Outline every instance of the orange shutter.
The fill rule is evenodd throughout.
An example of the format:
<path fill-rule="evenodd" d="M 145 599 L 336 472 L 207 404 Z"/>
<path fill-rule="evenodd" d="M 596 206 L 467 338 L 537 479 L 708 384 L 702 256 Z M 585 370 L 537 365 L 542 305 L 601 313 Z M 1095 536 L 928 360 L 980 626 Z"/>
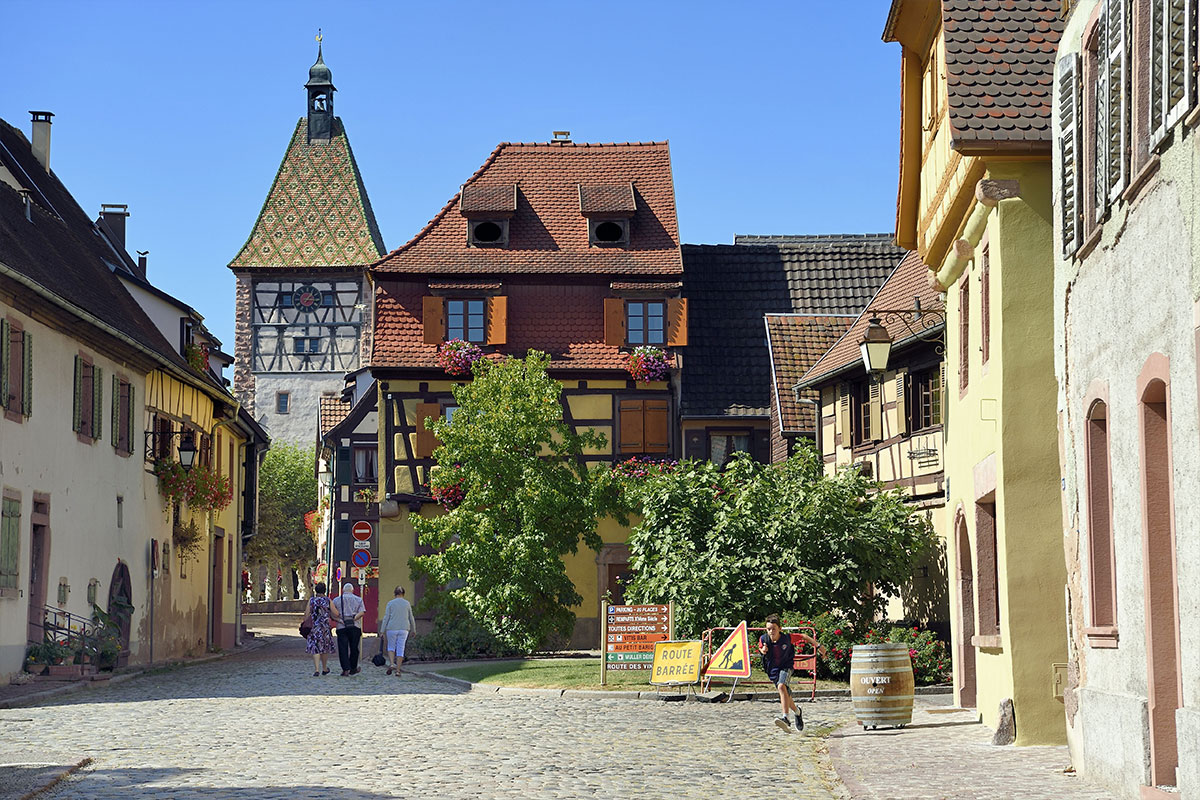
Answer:
<path fill-rule="evenodd" d="M 667 300 L 667 345 L 673 347 L 686 346 L 688 342 L 687 329 L 688 320 L 687 315 L 687 298 L 673 298 Z"/>
<path fill-rule="evenodd" d="M 619 417 L 618 422 L 619 444 L 618 453 L 644 453 L 644 426 L 643 415 L 644 403 L 641 399 L 619 400 Z"/>
<path fill-rule="evenodd" d="M 670 445 L 668 403 L 667 398 L 649 398 L 644 401 L 644 452 L 650 454 L 668 454 Z"/>
<path fill-rule="evenodd" d="M 626 322 L 625 301 L 620 298 L 604 298 L 604 307 L 605 344 L 618 347 L 626 345 Z"/>
<path fill-rule="evenodd" d="M 428 458 L 432 456 L 434 449 L 438 446 L 438 441 L 432 432 L 426 428 L 425 422 L 426 418 L 437 419 L 441 416 L 440 403 L 418 403 L 416 407 L 416 417 L 415 458 Z"/>
<path fill-rule="evenodd" d="M 434 296 L 424 296 L 422 306 L 422 319 L 424 334 L 424 344 L 441 344 L 445 338 L 444 304 L 443 298 Z"/>
<path fill-rule="evenodd" d="M 487 317 L 486 344 L 491 345 L 501 345 L 506 344 L 507 321 L 507 296 L 495 296 L 488 299 Z"/>

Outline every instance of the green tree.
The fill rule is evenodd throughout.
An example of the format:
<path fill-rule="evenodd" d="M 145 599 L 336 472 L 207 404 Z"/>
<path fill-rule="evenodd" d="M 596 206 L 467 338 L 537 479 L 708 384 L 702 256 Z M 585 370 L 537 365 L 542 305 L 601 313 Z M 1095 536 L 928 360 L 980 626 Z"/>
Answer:
<path fill-rule="evenodd" d="M 474 380 L 453 389 L 458 407 L 451 424 L 443 420 L 428 423 L 442 444 L 434 453 L 438 463 L 431 480 L 433 494 L 453 508 L 433 518 L 411 516 L 421 542 L 435 549 L 433 554 L 412 558 L 414 572 L 443 587 L 505 645 L 528 653 L 570 633 L 575 619 L 570 607 L 582 601 L 565 571 L 564 555 L 577 552 L 580 544 L 598 550 L 597 520 L 609 509 L 614 492 L 607 471 L 590 472 L 581 458 L 584 449 L 603 447 L 606 438 L 589 430 L 578 434 L 563 420 L 560 384 L 546 375 L 549 356 L 532 350 L 525 359 L 479 360 L 473 367 Z"/>
<path fill-rule="evenodd" d="M 248 563 L 295 568 L 306 574 L 304 567 L 315 559 L 315 537 L 305 526 L 304 515 L 317 508 L 317 484 L 314 472 L 315 450 L 290 443 L 274 443 L 265 455 L 259 474 L 259 514 L 257 534 L 246 543 L 246 559 Z"/>
<path fill-rule="evenodd" d="M 855 469 L 843 469 L 833 476 L 824 475 L 818 455 L 810 445 L 800 445 L 792 457 L 780 465 L 759 465 L 742 455 L 723 471 L 707 461 L 686 461 L 673 470 L 625 478 L 628 500 L 644 519 L 630 535 L 632 579 L 625 595 L 634 602 L 676 602 L 678 632 L 694 636 L 707 627 L 735 625 L 742 619 L 761 619 L 771 612 L 794 610 L 811 617 L 834 609 L 856 620 L 869 620 L 884 607 L 887 597 L 910 579 L 913 568 L 937 540 L 922 514 L 905 505 L 899 492 L 885 492 Z"/>

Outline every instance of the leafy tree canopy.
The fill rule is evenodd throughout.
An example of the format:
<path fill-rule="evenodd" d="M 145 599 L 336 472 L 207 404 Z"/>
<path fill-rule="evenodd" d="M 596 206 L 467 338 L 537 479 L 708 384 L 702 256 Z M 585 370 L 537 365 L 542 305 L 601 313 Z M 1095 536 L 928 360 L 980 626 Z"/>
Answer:
<path fill-rule="evenodd" d="M 444 587 L 503 644 L 528 653 L 570 633 L 575 619 L 570 609 L 582 600 L 566 573 L 563 557 L 583 545 L 597 550 L 602 545 L 596 530 L 598 520 L 612 505 L 614 490 L 607 471 L 590 472 L 580 457 L 585 449 L 603 447 L 606 438 L 589 430 L 579 434 L 563 421 L 560 384 L 547 375 L 548 355 L 531 350 L 525 359 L 479 360 L 473 366 L 474 380 L 453 389 L 457 406 L 452 422 L 427 420 L 441 444 L 434 453 L 438 463 L 431 480 L 431 490 L 450 510 L 433 518 L 411 517 L 421 542 L 436 552 L 412 559 L 413 571 Z"/>
<path fill-rule="evenodd" d="M 788 461 L 770 466 L 753 462 L 742 454 L 723 471 L 707 461 L 687 461 L 672 470 L 653 471 L 625 479 L 627 498 L 644 519 L 629 538 L 634 576 L 625 595 L 633 602 L 676 602 L 676 631 L 692 636 L 709 627 L 735 625 L 742 619 L 763 619 L 767 614 L 792 609 L 809 616 L 836 610 L 854 619 L 869 620 L 884 607 L 886 597 L 910 579 L 914 566 L 937 541 L 927 520 L 905 504 L 899 492 L 885 492 L 854 468 L 827 477 L 814 447 L 802 443 Z"/>
<path fill-rule="evenodd" d="M 317 483 L 314 473 L 315 449 L 285 442 L 273 443 L 264 458 L 259 475 L 259 517 L 257 534 L 248 541 L 246 551 L 248 561 L 280 562 L 284 564 L 299 565 L 312 561 L 315 556 L 315 539 L 305 526 L 304 515 L 317 507 Z"/>

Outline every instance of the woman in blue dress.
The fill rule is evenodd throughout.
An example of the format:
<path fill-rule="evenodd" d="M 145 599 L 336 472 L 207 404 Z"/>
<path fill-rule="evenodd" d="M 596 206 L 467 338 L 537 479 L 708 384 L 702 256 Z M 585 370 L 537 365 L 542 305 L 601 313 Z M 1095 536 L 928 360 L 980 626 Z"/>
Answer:
<path fill-rule="evenodd" d="M 337 649 L 331 634 L 330 619 L 331 614 L 329 597 L 325 596 L 327 586 L 323 583 L 318 583 L 314 586 L 315 594 L 308 602 L 308 616 L 313 626 L 306 639 L 306 652 L 313 656 L 314 676 L 326 674 L 330 671 L 327 664 L 328 656 Z"/>

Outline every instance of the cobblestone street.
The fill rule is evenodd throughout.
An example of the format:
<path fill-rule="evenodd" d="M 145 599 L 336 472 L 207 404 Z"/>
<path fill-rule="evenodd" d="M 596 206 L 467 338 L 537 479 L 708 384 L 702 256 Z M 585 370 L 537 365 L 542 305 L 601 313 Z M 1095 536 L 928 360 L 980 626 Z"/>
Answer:
<path fill-rule="evenodd" d="M 0 711 L 0 764 L 92 762 L 44 796 L 68 798 L 366 798 L 401 797 L 474 798 L 505 797 L 550 798 L 647 796 L 680 798 L 774 794 L 786 780 L 788 796 L 802 798 L 844 797 L 829 767 L 824 741 L 818 736 L 783 734 L 770 723 L 775 706 L 764 703 L 711 704 L 514 695 L 462 690 L 449 683 L 408 673 L 399 680 L 368 664 L 360 675 L 342 679 L 336 673 L 314 679 L 298 636 L 277 639 L 255 652 L 147 676 L 106 688 L 69 695 L 46 705 Z M 805 704 L 809 729 L 840 725 L 850 718 L 848 702 Z"/>

